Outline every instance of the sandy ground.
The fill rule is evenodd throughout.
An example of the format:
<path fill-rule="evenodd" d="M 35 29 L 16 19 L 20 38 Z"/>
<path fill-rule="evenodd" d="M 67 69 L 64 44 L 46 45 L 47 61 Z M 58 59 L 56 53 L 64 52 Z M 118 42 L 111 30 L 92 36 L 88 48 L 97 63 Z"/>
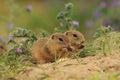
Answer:
<path fill-rule="evenodd" d="M 19 80 L 94 80 L 92 79 L 97 80 L 105 80 L 106 77 L 111 78 L 113 77 L 111 76 L 115 76 L 118 73 L 120 73 L 120 51 L 116 51 L 114 52 L 110 55 L 104 56 L 90 56 L 85 58 L 81 58 L 77 60 L 78 59 L 67 59 L 63 61 L 59 61 L 59 62 L 55 64 L 53 63 L 49 63 L 45 64 L 37 65 L 37 67 L 29 67 L 23 72 L 21 72 L 17 78 Z M 120 80 L 120 74 L 118 77 L 117 75 L 117 80 Z M 109 78 L 108 80 L 110 80 Z"/>

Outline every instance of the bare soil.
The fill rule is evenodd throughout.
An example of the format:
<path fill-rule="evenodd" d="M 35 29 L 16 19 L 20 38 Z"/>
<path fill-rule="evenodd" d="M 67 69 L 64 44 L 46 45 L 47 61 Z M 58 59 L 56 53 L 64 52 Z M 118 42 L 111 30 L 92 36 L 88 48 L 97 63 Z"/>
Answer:
<path fill-rule="evenodd" d="M 106 56 L 99 55 L 86 57 L 84 58 L 79 58 L 78 60 L 76 59 L 66 59 L 55 64 L 56 63 L 50 63 L 38 65 L 34 67 L 30 67 L 26 68 L 27 69 L 23 72 L 21 72 L 17 78 L 19 80 L 94 80 L 92 79 L 97 80 L 105 80 L 106 77 L 113 78 L 111 77 L 117 75 L 117 73 L 119 73 L 120 74 L 120 51 L 115 51 L 111 54 L 109 54 Z M 118 76 L 117 76 L 117 80 L 120 80 L 120 75 Z M 108 80 L 110 80 L 109 78 Z"/>

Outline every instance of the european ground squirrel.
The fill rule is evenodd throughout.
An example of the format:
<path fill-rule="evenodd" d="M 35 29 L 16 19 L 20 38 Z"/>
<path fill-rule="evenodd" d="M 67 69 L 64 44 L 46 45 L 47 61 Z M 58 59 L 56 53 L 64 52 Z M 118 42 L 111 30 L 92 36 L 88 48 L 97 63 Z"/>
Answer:
<path fill-rule="evenodd" d="M 35 62 L 36 63 L 42 63 L 53 62 L 55 59 L 56 57 L 56 59 L 64 57 L 68 55 L 70 53 L 68 51 L 70 50 L 69 45 L 69 41 L 67 37 L 67 36 L 64 35 L 60 33 L 56 33 L 54 34 L 49 38 L 41 38 L 34 42 L 32 48 L 31 52 L 33 59 Z"/>
<path fill-rule="evenodd" d="M 81 48 L 82 49 L 84 46 L 85 39 L 82 33 L 78 31 L 74 30 L 69 30 L 64 33 L 68 38 L 69 39 L 72 50 L 73 53 L 79 52 Z"/>

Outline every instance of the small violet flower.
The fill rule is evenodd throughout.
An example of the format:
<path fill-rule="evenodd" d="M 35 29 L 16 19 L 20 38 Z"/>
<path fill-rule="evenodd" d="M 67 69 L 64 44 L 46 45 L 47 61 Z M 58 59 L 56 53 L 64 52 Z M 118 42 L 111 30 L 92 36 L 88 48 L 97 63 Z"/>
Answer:
<path fill-rule="evenodd" d="M 114 0 L 111 4 L 111 8 L 112 6 L 114 8 L 119 6 L 120 5 L 120 1 L 115 0 L 115 2 Z"/>
<path fill-rule="evenodd" d="M 60 13 L 57 18 L 59 19 L 64 18 L 65 14 L 64 13 Z"/>
<path fill-rule="evenodd" d="M 18 48 L 16 51 L 17 54 L 18 52 L 18 54 L 23 52 L 22 49 Z"/>
<path fill-rule="evenodd" d="M 32 7 L 33 6 L 29 5 L 26 7 L 26 11 L 31 12 L 32 11 Z"/>
<path fill-rule="evenodd" d="M 75 26 L 79 26 L 79 22 L 74 20 L 73 22 L 72 20 L 72 25 Z"/>
<path fill-rule="evenodd" d="M 107 7 L 107 3 L 104 1 L 103 0 L 100 4 L 101 9 L 102 8 L 106 8 Z"/>
<path fill-rule="evenodd" d="M 13 23 L 8 23 L 7 26 L 8 29 L 12 29 L 14 25 Z"/>
<path fill-rule="evenodd" d="M 93 17 L 96 19 L 99 19 L 101 15 L 102 14 L 98 11 L 96 11 L 93 13 Z"/>
<path fill-rule="evenodd" d="M 87 20 L 85 24 L 86 26 L 87 27 L 91 27 L 93 25 L 93 21 L 89 20 L 88 21 Z"/>
<path fill-rule="evenodd" d="M 18 49 L 14 52 L 18 53 L 16 54 L 25 53 L 25 50 L 20 48 L 16 48 Z"/>

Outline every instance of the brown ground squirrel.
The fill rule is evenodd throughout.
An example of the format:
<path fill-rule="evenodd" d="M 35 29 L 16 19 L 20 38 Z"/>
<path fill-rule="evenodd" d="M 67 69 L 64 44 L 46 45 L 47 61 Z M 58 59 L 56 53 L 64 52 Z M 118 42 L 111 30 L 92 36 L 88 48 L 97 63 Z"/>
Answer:
<path fill-rule="evenodd" d="M 64 35 L 60 33 L 56 33 L 54 34 L 49 38 L 41 38 L 34 42 L 32 48 L 31 52 L 33 59 L 35 62 L 36 63 L 43 63 L 52 62 L 55 60 L 55 56 L 57 59 L 60 58 L 67 56 L 69 54 L 68 50 L 70 49 L 69 46 L 69 41 L 67 37 L 67 36 Z"/>
<path fill-rule="evenodd" d="M 72 48 L 72 52 L 79 52 L 81 48 L 82 49 L 84 46 L 85 39 L 82 33 L 78 31 L 74 30 L 69 30 L 64 33 L 68 38 L 70 42 L 70 44 Z"/>

